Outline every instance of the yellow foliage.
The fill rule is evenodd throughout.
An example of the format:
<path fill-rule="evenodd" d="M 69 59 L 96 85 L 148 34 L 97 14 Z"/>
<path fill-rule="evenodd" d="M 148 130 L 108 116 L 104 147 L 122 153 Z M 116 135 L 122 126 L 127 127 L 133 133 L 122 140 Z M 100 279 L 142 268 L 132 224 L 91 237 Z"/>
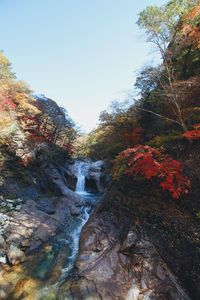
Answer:
<path fill-rule="evenodd" d="M 11 126 L 13 122 L 13 118 L 11 118 L 11 115 L 9 113 L 5 112 L 0 112 L 0 130 L 2 131 L 3 129 Z"/>

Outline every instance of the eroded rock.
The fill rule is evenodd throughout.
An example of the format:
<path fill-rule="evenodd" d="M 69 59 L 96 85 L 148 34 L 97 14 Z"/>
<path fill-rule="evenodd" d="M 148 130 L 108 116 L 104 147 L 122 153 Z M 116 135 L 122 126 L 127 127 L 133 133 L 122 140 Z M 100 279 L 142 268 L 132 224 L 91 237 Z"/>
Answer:
<path fill-rule="evenodd" d="M 141 229 L 134 227 L 128 231 L 122 242 L 120 242 L 121 232 L 126 232 L 125 228 L 118 226 L 123 221 L 116 220 L 111 213 L 104 211 L 93 216 L 83 229 L 80 244 L 80 253 L 76 265 L 78 273 L 80 277 L 76 284 L 71 284 L 70 291 L 63 285 L 63 292 L 68 298 L 76 300 L 80 299 L 133 300 L 149 299 L 176 300 L 188 300 L 189 298 L 179 284 L 177 280 L 170 271 L 151 242 L 150 242 Z M 88 285 L 91 288 L 87 289 Z"/>

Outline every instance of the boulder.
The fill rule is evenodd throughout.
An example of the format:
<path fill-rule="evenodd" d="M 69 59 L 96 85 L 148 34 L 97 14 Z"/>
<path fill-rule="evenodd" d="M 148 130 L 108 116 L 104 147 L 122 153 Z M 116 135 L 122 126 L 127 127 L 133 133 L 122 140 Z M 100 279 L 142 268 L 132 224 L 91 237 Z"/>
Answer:
<path fill-rule="evenodd" d="M 77 177 L 67 170 L 64 171 L 64 176 L 67 187 L 74 191 L 76 190 Z"/>
<path fill-rule="evenodd" d="M 94 193 L 103 192 L 105 188 L 102 183 L 103 183 L 104 173 L 104 163 L 101 159 L 100 161 L 92 162 L 89 166 L 88 171 L 86 177 L 86 191 Z"/>
<path fill-rule="evenodd" d="M 14 245 L 12 244 L 9 249 L 7 254 L 9 262 L 13 265 L 19 264 L 19 263 L 23 262 L 26 258 L 26 257 L 23 251 L 19 249 Z"/>
<path fill-rule="evenodd" d="M 82 210 L 82 208 L 81 207 L 77 207 L 73 205 L 73 206 L 70 207 L 70 212 L 72 216 L 79 216 L 81 214 Z"/>

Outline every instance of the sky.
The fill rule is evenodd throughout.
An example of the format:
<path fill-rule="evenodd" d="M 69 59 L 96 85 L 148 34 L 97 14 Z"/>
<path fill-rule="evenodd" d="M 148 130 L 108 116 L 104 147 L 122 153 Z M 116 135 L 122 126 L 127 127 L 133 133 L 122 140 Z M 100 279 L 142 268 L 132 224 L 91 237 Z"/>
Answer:
<path fill-rule="evenodd" d="M 145 35 L 136 25 L 139 12 L 149 5 L 155 4 L 160 5 L 167 1 L 160 0 L 58 0 L 0 0 L 0 17 L 1 39 L 0 47 L 12 63 L 13 69 L 19 79 L 28 83 L 32 90 L 36 93 L 42 94 L 54 100 L 61 106 L 65 107 L 73 120 L 79 124 L 84 131 L 88 132 L 96 126 L 100 112 L 108 107 L 109 103 L 115 100 L 124 100 L 133 88 L 134 82 L 137 74 L 144 64 L 151 62 L 153 55 L 150 45 L 145 42 Z"/>

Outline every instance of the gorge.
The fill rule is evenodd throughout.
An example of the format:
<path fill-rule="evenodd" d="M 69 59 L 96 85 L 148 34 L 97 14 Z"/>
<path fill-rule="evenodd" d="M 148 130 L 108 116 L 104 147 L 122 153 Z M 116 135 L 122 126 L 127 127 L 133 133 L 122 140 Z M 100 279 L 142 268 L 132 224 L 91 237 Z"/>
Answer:
<path fill-rule="evenodd" d="M 200 300 L 200 294 L 200 144 L 200 35 L 199 30 L 200 6 L 197 0 L 172 0 L 160 6 L 154 5 L 146 7 L 139 13 L 137 25 L 146 32 L 147 41 L 153 44 L 158 50 L 157 56 L 158 64 L 145 65 L 138 74 L 134 84 L 135 98 L 128 96 L 128 100 L 112 102 L 108 108 L 100 113 L 97 127 L 87 134 L 83 133 L 71 118 L 65 108 L 61 107 L 53 100 L 42 94 L 36 94 L 13 73 L 11 63 L 4 54 L 0 51 L 0 299 L 11 300 Z"/>
<path fill-rule="evenodd" d="M 14 266 L 1 272 L 0 282 L 1 286 L 1 299 L 8 299 L 24 297 L 28 299 L 47 299 L 52 294 L 58 296 L 59 294 L 60 285 L 73 273 L 74 264 L 78 253 L 80 233 L 82 228 L 87 221 L 91 212 L 94 208 L 96 204 L 102 196 L 100 193 L 92 194 L 85 191 L 85 176 L 91 163 L 86 162 L 76 161 L 70 169 L 74 171 L 74 175 L 77 179 L 75 192 L 71 191 L 65 184 L 62 178 L 58 178 L 58 171 L 51 168 L 51 176 L 55 176 L 56 171 L 56 182 L 64 194 L 63 199 L 59 199 L 59 203 L 57 207 L 55 201 L 52 205 L 50 198 L 48 204 L 40 201 L 36 204 L 29 201 L 21 205 L 20 211 L 10 219 L 5 213 L 4 218 L 8 218 L 7 224 L 8 229 L 6 242 L 9 249 L 7 253 L 9 260 Z M 31 230 L 34 222 L 33 215 L 37 220 L 37 224 L 30 236 L 25 229 Z M 23 245 L 25 250 L 26 256 L 18 247 Z M 20 261 L 22 263 L 19 271 L 17 265 Z M 54 221 L 61 223 L 58 225 Z"/>

